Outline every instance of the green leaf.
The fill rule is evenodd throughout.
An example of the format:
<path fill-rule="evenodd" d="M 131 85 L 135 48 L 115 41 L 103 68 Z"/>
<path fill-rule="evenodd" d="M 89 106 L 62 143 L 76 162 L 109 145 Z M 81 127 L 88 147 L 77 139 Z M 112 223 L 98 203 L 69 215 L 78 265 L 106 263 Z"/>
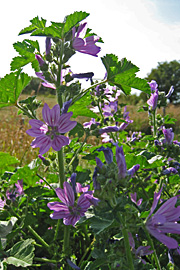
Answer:
<path fill-rule="evenodd" d="M 35 248 L 34 247 L 31 243 L 35 241 L 32 239 L 26 239 L 25 241 L 21 241 L 15 244 L 12 248 L 8 250 L 10 256 L 7 259 L 6 257 L 6 262 L 7 264 L 11 264 L 17 267 L 21 267 L 19 266 L 26 267 L 31 266 L 33 262 L 34 252 L 33 252 Z"/>
<path fill-rule="evenodd" d="M 30 63 L 35 61 L 38 62 L 35 58 L 35 57 L 34 53 L 33 55 L 29 55 L 29 57 L 25 56 L 18 56 L 13 58 L 11 64 L 10 63 L 11 69 L 11 71 L 13 71 L 17 70 Z"/>
<path fill-rule="evenodd" d="M 25 73 L 21 73 L 20 69 L 19 71 L 6 75 L 5 77 L 0 80 L 0 107 L 4 107 L 14 105 L 16 104 L 20 94 L 30 81 L 32 79 Z"/>
<path fill-rule="evenodd" d="M 37 181 L 39 181 L 39 176 L 38 178 L 36 174 L 37 172 L 37 168 L 31 170 L 29 167 L 30 166 L 25 165 L 24 167 L 20 168 L 18 168 L 16 172 L 12 175 L 11 180 L 12 183 L 16 183 L 18 179 L 23 179 L 23 183 L 27 185 L 28 186 L 35 186 Z"/>
<path fill-rule="evenodd" d="M 150 94 L 150 87 L 145 79 L 137 78 L 135 73 L 139 71 L 139 68 L 133 64 L 125 58 L 124 58 L 120 61 L 118 61 L 118 57 L 112 54 L 108 54 L 100 59 L 102 60 L 102 61 L 107 71 L 107 79 L 109 83 L 109 84 L 118 86 L 123 92 L 127 95 L 131 93 L 131 88 L 134 88 Z"/>
<path fill-rule="evenodd" d="M 80 22 L 85 19 L 85 18 L 89 16 L 89 13 L 83 12 L 81 11 L 77 12 L 78 11 L 74 12 L 74 13 L 67 16 L 66 15 L 65 22 L 63 29 L 64 34 L 68 32 L 75 26 Z"/>
<path fill-rule="evenodd" d="M 73 113 L 73 118 L 76 118 L 78 116 L 85 116 L 93 118 L 95 118 L 98 116 L 95 113 L 88 109 L 88 105 L 89 107 L 92 101 L 90 96 L 87 92 L 87 94 L 82 97 L 82 98 L 77 101 L 70 107 L 70 111 L 74 112 Z"/>
<path fill-rule="evenodd" d="M 105 219 L 98 217 L 92 217 L 91 219 L 91 223 L 90 225 L 93 230 L 96 234 L 98 234 L 102 232 L 113 224 L 114 220 L 115 219 L 107 220 L 109 219 Z"/>
<path fill-rule="evenodd" d="M 77 124 L 69 133 L 69 136 L 74 136 L 75 137 L 76 133 L 80 139 L 84 134 L 84 132 L 85 132 L 82 124 L 78 123 Z"/>
<path fill-rule="evenodd" d="M 42 17 L 40 21 L 38 16 L 36 17 L 31 20 L 30 19 L 31 25 L 27 27 L 20 31 L 19 35 L 30 33 L 31 33 L 35 30 L 39 28 L 44 28 L 46 24 L 46 19 L 45 21 Z"/>
<path fill-rule="evenodd" d="M 12 156 L 8 153 L 2 152 L 0 152 L 0 170 L 1 174 L 5 172 L 7 169 L 8 171 L 10 166 L 11 168 L 11 165 L 19 163 L 19 160 L 16 158 Z"/>
<path fill-rule="evenodd" d="M 12 218 L 8 221 L 0 221 L 0 240 L 3 248 L 5 248 L 6 244 L 6 236 L 11 232 L 14 225 L 17 220 L 17 218 L 15 217 L 10 217 Z"/>

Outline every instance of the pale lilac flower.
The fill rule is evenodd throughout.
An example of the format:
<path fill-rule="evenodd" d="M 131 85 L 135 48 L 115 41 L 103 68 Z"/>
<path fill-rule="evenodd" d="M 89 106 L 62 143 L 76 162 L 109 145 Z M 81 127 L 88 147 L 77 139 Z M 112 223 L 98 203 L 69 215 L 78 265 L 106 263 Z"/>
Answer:
<path fill-rule="evenodd" d="M 172 95 L 174 91 L 174 87 L 172 86 L 171 86 L 166 96 L 165 94 L 166 99 L 167 98 L 171 97 L 171 95 Z"/>
<path fill-rule="evenodd" d="M 110 143 L 114 142 L 113 141 L 112 137 L 111 139 L 110 137 L 107 133 L 103 133 L 101 136 L 103 144 L 104 143 L 112 142 Z"/>
<path fill-rule="evenodd" d="M 164 203 L 161 206 L 156 212 L 152 217 L 152 215 L 155 209 L 156 208 L 161 195 L 162 189 L 161 187 L 161 189 L 158 193 L 154 192 L 154 199 L 151 210 L 146 223 L 146 226 L 150 234 L 165 245 L 170 249 L 174 249 L 178 248 L 178 243 L 175 239 L 170 237 L 165 234 L 167 233 L 171 233 L 180 234 L 180 224 L 176 222 L 179 221 L 180 213 L 180 206 L 175 207 L 176 201 L 177 203 L 177 198 L 176 196 L 169 199 Z"/>
<path fill-rule="evenodd" d="M 43 86 L 49 88 L 56 89 L 56 86 L 53 84 L 48 82 L 43 75 L 43 73 L 39 72 L 35 72 L 36 76 L 45 82 L 42 83 Z"/>
<path fill-rule="evenodd" d="M 133 202 L 138 206 L 140 206 L 143 200 L 141 197 L 137 202 L 137 193 L 135 192 L 136 193 L 131 193 L 130 196 L 132 202 Z"/>
<path fill-rule="evenodd" d="M 151 91 L 155 91 L 157 89 L 158 85 L 156 81 L 155 80 L 151 80 L 153 81 L 147 83 L 150 85 Z"/>
<path fill-rule="evenodd" d="M 89 128 L 90 129 L 92 125 L 99 125 L 99 122 L 96 122 L 95 118 L 90 118 L 92 119 L 88 122 L 83 123 L 84 128 Z"/>
<path fill-rule="evenodd" d="M 83 53 L 98 57 L 97 56 L 97 55 L 100 51 L 101 50 L 100 47 L 96 46 L 95 44 L 99 39 L 99 37 L 97 36 L 91 36 L 84 38 L 86 31 L 86 27 L 87 23 L 82 23 L 84 24 L 80 24 L 78 28 L 77 33 L 74 32 L 76 31 L 75 27 L 73 27 L 72 32 L 72 45 L 75 50 L 80 52 Z"/>
<path fill-rule="evenodd" d="M 3 201 L 0 197 L 0 210 L 3 210 L 5 205 L 6 205 L 6 200 L 4 199 Z"/>
<path fill-rule="evenodd" d="M 37 60 L 39 64 L 39 66 L 43 66 L 45 63 L 45 62 L 40 55 L 36 54 L 35 57 Z"/>
<path fill-rule="evenodd" d="M 66 225 L 71 225 L 75 226 L 75 225 L 81 217 L 85 215 L 85 213 L 91 205 L 92 204 L 91 200 L 93 200 L 93 195 L 92 195 L 87 192 L 86 194 L 86 192 L 80 195 L 77 202 L 75 202 L 75 197 L 73 189 L 69 183 L 64 181 L 63 185 L 64 189 L 58 188 L 56 188 L 56 193 L 58 197 L 62 202 L 51 202 L 46 205 L 51 209 L 49 210 L 54 210 L 54 212 L 49 216 L 53 219 L 59 219 L 63 218 L 63 223 Z"/>
<path fill-rule="evenodd" d="M 19 196 L 24 194 L 23 185 L 23 179 L 20 180 L 19 179 L 15 185 L 16 187 L 15 191 Z"/>
<path fill-rule="evenodd" d="M 147 100 L 147 104 L 151 107 L 151 110 L 155 110 L 157 106 L 158 98 L 158 90 L 156 89 L 154 93 L 151 93 L 151 95 L 150 99 Z"/>
<path fill-rule="evenodd" d="M 123 147 L 116 146 L 116 160 L 118 168 L 118 178 L 121 179 L 126 178 L 124 177 L 129 176 L 131 179 L 135 173 L 139 170 L 140 166 L 139 164 L 134 165 L 133 167 L 128 170 L 127 171 L 127 167 L 124 154 L 123 149 Z"/>
<path fill-rule="evenodd" d="M 116 101 L 114 102 L 109 102 L 109 104 L 105 104 L 103 108 L 102 107 L 103 113 L 103 114 L 105 117 L 114 116 L 114 115 L 117 111 L 118 106 L 118 102 Z"/>
<path fill-rule="evenodd" d="M 69 138 L 63 135 L 60 134 L 65 133 L 66 133 L 75 127 L 77 123 L 76 121 L 70 121 L 70 117 L 71 117 L 73 113 L 71 112 L 60 115 L 60 109 L 59 104 L 55 105 L 51 110 L 45 102 L 42 112 L 44 122 L 35 119 L 31 119 L 29 122 L 32 127 L 32 128 L 26 131 L 27 134 L 33 137 L 37 137 L 32 141 L 31 146 L 34 148 L 38 147 L 40 148 L 39 152 L 41 155 L 45 153 L 52 147 L 55 151 L 59 151 L 62 147 L 69 144 Z"/>
<path fill-rule="evenodd" d="M 46 49 L 46 56 L 50 53 L 51 45 L 51 38 L 49 37 L 47 37 L 45 41 Z"/>
<path fill-rule="evenodd" d="M 114 126 L 109 126 L 99 129 L 99 133 L 100 135 L 104 133 L 113 132 L 118 132 L 119 130 L 119 129 L 116 125 Z"/>
<path fill-rule="evenodd" d="M 164 126 L 162 129 L 162 130 L 165 137 L 165 140 L 163 140 L 163 143 L 167 143 L 168 145 L 172 144 L 174 137 L 174 131 L 173 133 L 172 128 L 167 129 L 166 130 Z"/>

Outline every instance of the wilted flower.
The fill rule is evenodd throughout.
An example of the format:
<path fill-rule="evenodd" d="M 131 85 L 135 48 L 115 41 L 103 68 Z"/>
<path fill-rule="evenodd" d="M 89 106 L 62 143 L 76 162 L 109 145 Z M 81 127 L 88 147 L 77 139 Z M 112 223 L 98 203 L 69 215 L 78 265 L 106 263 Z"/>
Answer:
<path fill-rule="evenodd" d="M 105 117 L 114 116 L 114 115 L 117 111 L 118 106 L 118 102 L 116 101 L 114 102 L 109 102 L 109 104 L 105 104 L 103 108 L 102 107 L 103 113 L 103 114 Z"/>
<path fill-rule="evenodd" d="M 171 86 L 166 96 L 165 94 L 165 97 L 168 98 L 171 96 L 174 91 L 174 87 L 172 86 Z"/>
<path fill-rule="evenodd" d="M 99 122 L 96 122 L 95 118 L 90 118 L 92 119 L 88 122 L 83 123 L 84 128 L 89 128 L 90 129 L 92 125 L 99 125 Z"/>
<path fill-rule="evenodd" d="M 50 53 L 51 45 L 51 38 L 49 37 L 47 37 L 45 41 L 46 49 L 46 56 Z"/>
<path fill-rule="evenodd" d="M 180 224 L 176 222 L 179 221 L 180 213 L 180 206 L 176 207 L 175 206 L 175 205 L 177 201 L 177 197 L 176 196 L 169 199 L 164 203 L 161 206 L 156 212 L 152 217 L 152 215 L 155 209 L 156 208 L 161 195 L 162 189 L 161 187 L 161 189 L 158 193 L 154 192 L 154 199 L 151 210 L 146 223 L 146 226 L 150 234 L 165 245 L 170 249 L 174 249 L 178 248 L 178 243 L 175 239 L 170 237 L 165 234 L 167 233 L 171 233 L 180 234 Z"/>
<path fill-rule="evenodd" d="M 15 183 L 16 189 L 11 189 L 6 191 L 6 195 L 7 199 L 14 201 L 15 201 L 16 198 L 24 194 L 23 185 L 23 180 L 21 179 L 22 180 L 18 180 L 16 184 Z"/>
<path fill-rule="evenodd" d="M 78 28 L 77 32 L 75 35 L 76 29 L 77 28 L 73 27 L 72 32 L 72 45 L 75 50 L 80 52 L 83 53 L 98 57 L 97 56 L 97 55 L 100 51 L 101 50 L 100 47 L 96 46 L 95 44 L 99 39 L 99 37 L 95 36 L 89 36 L 85 38 L 84 38 L 86 31 L 86 27 L 87 23 L 82 23 L 84 24 L 80 24 Z"/>
<path fill-rule="evenodd" d="M 32 128 L 26 131 L 27 134 L 33 137 L 37 138 L 32 141 L 31 146 L 34 148 L 38 147 L 40 148 L 39 152 L 41 155 L 45 153 L 52 147 L 55 151 L 59 151 L 62 147 L 62 146 L 70 144 L 69 143 L 69 138 L 61 134 L 69 131 L 75 127 L 77 123 L 76 121 L 70 121 L 70 117 L 71 117 L 73 113 L 71 112 L 60 115 L 60 109 L 59 104 L 55 105 L 51 110 L 45 102 L 42 112 L 44 122 L 35 119 L 31 119 L 29 122 L 32 127 Z"/>
<path fill-rule="evenodd" d="M 72 99 L 69 100 L 63 103 L 63 105 L 61 109 L 61 114 L 67 113 L 70 106 L 72 102 Z"/>
<path fill-rule="evenodd" d="M 151 95 L 150 99 L 147 100 L 147 104 L 151 107 L 151 110 L 155 110 L 157 106 L 158 96 L 158 89 L 156 89 L 154 93 L 151 93 Z"/>
<path fill-rule="evenodd" d="M 135 172 L 139 170 L 140 166 L 139 164 L 134 165 L 133 167 L 128 170 L 127 171 L 127 167 L 124 154 L 122 145 L 121 147 L 117 146 L 116 149 L 116 160 L 118 168 L 118 178 L 121 179 L 122 179 L 129 175 L 132 178 L 135 173 Z"/>
<path fill-rule="evenodd" d="M 137 202 L 137 193 L 135 192 L 136 193 L 131 193 L 130 196 L 132 202 L 133 202 L 138 206 L 140 206 L 142 202 L 143 199 L 141 197 Z"/>
<path fill-rule="evenodd" d="M 170 167 L 165 169 L 162 171 L 162 174 L 167 175 L 173 173 L 173 174 L 177 174 L 178 172 L 174 167 Z"/>
<path fill-rule="evenodd" d="M 3 210 L 5 205 L 6 205 L 6 200 L 4 199 L 3 201 L 0 197 L 0 210 Z"/>
<path fill-rule="evenodd" d="M 106 148 L 103 146 L 102 146 L 99 148 L 95 150 L 99 152 L 102 151 L 103 151 L 105 158 L 105 159 L 108 165 L 109 164 L 113 162 L 113 154 L 112 149 L 108 147 Z"/>
<path fill-rule="evenodd" d="M 77 73 L 79 74 L 72 73 L 71 77 L 74 79 L 74 78 L 81 79 L 86 79 L 87 82 L 90 78 L 91 83 L 93 83 L 92 78 L 94 75 L 94 73 L 92 72 L 88 72 L 86 73 Z"/>
<path fill-rule="evenodd" d="M 75 226 L 75 225 L 80 218 L 85 215 L 85 213 L 88 209 L 94 202 L 94 200 L 98 200 L 97 198 L 93 197 L 93 195 L 89 192 L 85 192 L 79 196 L 77 203 L 76 201 L 75 203 L 75 197 L 73 189 L 69 183 L 64 181 L 63 185 L 64 189 L 58 188 L 56 188 L 56 193 L 58 197 L 62 202 L 51 202 L 46 205 L 50 208 L 50 209 L 55 211 L 49 216 L 53 219 L 59 219 L 63 218 L 63 223 L 66 225 L 71 225 Z"/>
<path fill-rule="evenodd" d="M 49 88 L 56 89 L 56 86 L 53 84 L 48 82 L 43 75 L 43 73 L 39 72 L 35 72 L 36 76 L 45 82 L 42 83 L 43 86 Z"/>
<path fill-rule="evenodd" d="M 45 62 L 40 55 L 36 54 L 35 57 L 37 60 L 39 64 L 39 66 L 43 66 L 45 63 Z"/>
<path fill-rule="evenodd" d="M 150 248 L 150 246 L 139 246 L 136 250 L 135 247 L 135 242 L 133 238 L 131 233 L 130 232 L 128 233 L 129 239 L 129 243 L 132 249 L 133 254 L 134 253 L 137 258 L 141 259 L 142 263 L 145 264 L 146 264 L 146 261 L 143 259 L 141 258 L 147 255 L 149 255 L 153 253 L 154 252 L 153 250 L 149 250 Z"/>

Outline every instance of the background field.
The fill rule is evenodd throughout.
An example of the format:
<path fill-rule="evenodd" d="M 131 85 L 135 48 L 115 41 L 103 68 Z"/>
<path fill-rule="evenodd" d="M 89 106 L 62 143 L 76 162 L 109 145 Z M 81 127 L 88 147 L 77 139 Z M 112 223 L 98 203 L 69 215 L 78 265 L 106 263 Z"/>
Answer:
<path fill-rule="evenodd" d="M 18 110 L 14 107 L 8 107 L 0 109 L 0 135 L 0 152 L 8 152 L 12 155 L 16 157 L 20 160 L 20 166 L 28 163 L 32 161 L 32 159 L 37 157 L 38 153 L 38 149 L 33 149 L 29 146 L 33 138 L 26 134 L 26 130 L 30 128 L 27 117 L 22 115 L 18 115 Z M 130 113 L 130 119 L 134 119 L 134 122 L 128 126 L 126 130 L 130 133 L 134 131 L 141 131 L 147 134 L 151 133 L 150 132 L 150 127 L 148 121 L 148 117 L 147 112 L 136 112 L 142 104 L 144 104 L 142 100 L 137 100 L 140 102 L 134 102 L 132 98 L 129 100 L 122 96 L 119 101 L 123 103 L 127 103 L 127 109 Z M 171 125 L 175 134 L 175 139 L 180 140 L 180 105 L 171 105 L 169 104 L 166 108 L 166 113 L 177 120 L 175 125 Z M 56 98 L 53 96 L 38 96 L 38 99 L 42 101 L 42 104 L 38 112 L 39 117 L 41 118 L 41 112 L 44 102 L 48 103 L 49 107 L 52 108 L 56 103 Z M 95 138 L 91 139 L 90 137 L 89 142 L 96 145 L 100 140 Z M 87 118 L 80 117 L 76 120 L 82 123 L 89 120 Z M 163 113 L 162 109 L 157 112 L 161 114 Z M 23 95 L 22 94 L 21 99 L 23 99 L 27 96 Z M 131 103 L 137 103 L 135 104 L 129 104 Z"/>

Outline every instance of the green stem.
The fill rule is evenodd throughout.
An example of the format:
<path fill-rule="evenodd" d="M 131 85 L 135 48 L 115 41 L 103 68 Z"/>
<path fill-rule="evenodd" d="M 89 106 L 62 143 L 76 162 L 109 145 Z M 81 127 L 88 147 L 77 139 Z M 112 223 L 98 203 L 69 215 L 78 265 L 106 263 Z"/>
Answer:
<path fill-rule="evenodd" d="M 58 263 L 58 261 L 50 259 L 44 258 L 42 258 L 34 257 L 34 260 L 37 261 L 48 263 Z"/>
<path fill-rule="evenodd" d="M 153 113 L 153 133 L 154 139 L 156 136 L 156 131 L 157 133 L 156 124 L 156 110 L 154 110 Z"/>
<path fill-rule="evenodd" d="M 161 270 L 161 266 L 157 255 L 156 251 L 154 247 L 153 241 L 145 225 L 144 224 L 143 228 L 146 234 L 148 241 L 151 246 L 151 247 L 153 250 L 154 251 L 152 255 L 154 258 L 155 263 L 157 268 L 157 270 Z"/>
<path fill-rule="evenodd" d="M 60 151 L 58 151 L 58 158 L 59 174 L 59 184 L 61 188 L 63 188 L 63 184 L 65 180 L 64 167 L 64 160 L 63 153 L 63 149 L 62 147 Z"/>
<path fill-rule="evenodd" d="M 46 179 L 41 176 L 37 173 L 36 175 L 46 183 L 56 194 L 55 188 L 54 190 L 53 186 L 50 185 Z"/>
<path fill-rule="evenodd" d="M 35 232 L 33 228 L 29 225 L 27 226 L 29 230 L 32 234 L 33 234 L 35 238 L 39 240 L 39 242 L 42 242 L 40 243 L 48 249 L 51 247 L 44 241 L 45 240 L 41 238 L 40 235 Z"/>
<path fill-rule="evenodd" d="M 120 220 L 122 227 L 122 232 L 124 239 L 124 243 L 126 254 L 127 261 L 129 265 L 127 266 L 129 266 L 129 270 L 134 270 L 134 266 L 132 256 L 131 250 L 130 246 L 129 241 L 128 231 L 127 231 L 125 223 L 123 219 L 123 218 L 119 212 L 118 215 L 118 216 Z"/>
<path fill-rule="evenodd" d="M 81 258 L 81 259 L 78 266 L 81 268 L 81 265 L 84 259 L 89 251 L 92 247 L 96 239 L 94 238 L 90 245 L 88 246 L 85 252 Z M 88 261 L 88 260 L 87 259 L 87 261 Z"/>
<path fill-rule="evenodd" d="M 55 242 L 58 236 L 59 229 L 60 227 L 61 221 L 60 218 L 57 222 L 57 224 L 54 236 L 54 240 Z"/>
<path fill-rule="evenodd" d="M 65 225 L 64 229 L 64 233 L 63 248 L 63 252 L 65 256 L 68 256 L 70 253 L 69 243 L 70 237 L 70 227 L 69 225 Z"/>

